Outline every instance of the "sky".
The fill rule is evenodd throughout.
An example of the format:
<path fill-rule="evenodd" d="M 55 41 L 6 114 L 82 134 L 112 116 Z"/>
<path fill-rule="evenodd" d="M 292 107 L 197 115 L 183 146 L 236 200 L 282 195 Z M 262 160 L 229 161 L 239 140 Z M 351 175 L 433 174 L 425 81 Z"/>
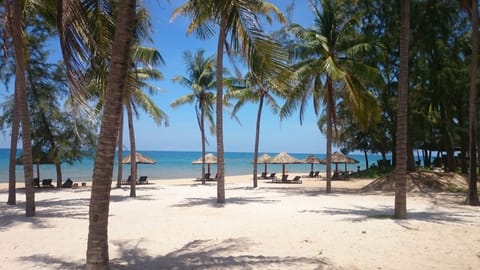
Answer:
<path fill-rule="evenodd" d="M 140 117 L 134 120 L 136 143 L 137 150 L 178 151 L 201 151 L 201 139 L 193 105 L 184 105 L 174 109 L 170 107 L 170 103 L 181 96 L 191 93 L 191 90 L 180 85 L 172 82 L 171 78 L 176 75 L 184 76 L 186 72 L 185 64 L 182 57 L 183 52 L 187 50 L 194 52 L 201 48 L 205 50 L 208 56 L 216 54 L 216 39 L 200 40 L 193 35 L 187 36 L 186 29 L 189 22 L 186 17 L 177 17 L 174 21 L 169 20 L 174 9 L 185 2 L 181 0 L 162 1 L 154 0 L 143 0 L 144 4 L 149 9 L 153 25 L 153 43 L 147 45 L 157 48 L 165 60 L 165 64 L 159 67 L 164 76 L 164 80 L 152 83 L 163 90 L 152 98 L 162 110 L 168 114 L 169 126 L 157 126 L 149 116 L 141 112 Z M 320 154 L 326 152 L 326 142 L 325 137 L 318 129 L 311 101 L 305 112 L 303 124 L 300 125 L 298 110 L 289 118 L 282 120 L 266 106 L 262 113 L 259 152 L 277 153 L 283 151 L 294 153 L 307 153 Z M 237 113 L 241 123 L 232 119 L 224 111 L 224 147 L 226 152 L 254 152 L 254 146 L 256 117 L 258 104 L 247 104 Z M 313 23 L 313 14 L 306 0 L 297 0 L 293 14 L 293 21 L 309 28 Z M 9 148 L 10 140 L 10 131 L 0 134 L 0 148 Z M 216 138 L 209 135 L 208 140 L 207 151 L 216 152 Z M 270 0 L 283 11 L 291 0 Z M 128 129 L 125 125 L 124 146 L 129 150 Z M 223 62 L 228 66 L 228 57 Z M 5 91 L 1 90 L 0 96 L 4 95 Z M 51 49 L 58 54 L 56 47 Z"/>

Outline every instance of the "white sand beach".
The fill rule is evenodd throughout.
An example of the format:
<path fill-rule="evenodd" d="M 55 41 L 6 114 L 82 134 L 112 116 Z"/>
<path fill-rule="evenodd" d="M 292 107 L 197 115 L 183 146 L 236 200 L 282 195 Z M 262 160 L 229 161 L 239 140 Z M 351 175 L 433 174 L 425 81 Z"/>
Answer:
<path fill-rule="evenodd" d="M 226 177 L 226 205 L 216 205 L 216 182 L 203 185 L 190 179 L 152 181 L 147 185 L 137 186 L 137 198 L 129 198 L 128 186 L 112 189 L 109 225 L 110 256 L 112 269 L 400 269 L 480 269 L 480 212 L 478 208 L 463 205 L 464 195 L 456 193 L 408 193 L 409 220 L 401 221 L 391 219 L 394 200 L 393 194 L 388 192 L 359 192 L 358 189 L 368 184 L 370 180 L 333 181 L 334 193 L 325 194 L 325 181 L 304 180 L 302 184 L 274 184 L 259 179 L 259 187 L 253 190 L 251 176 Z M 7 189 L 5 184 L 0 185 L 0 212 L 0 269 L 84 269 L 88 227 L 88 208 L 90 193 L 90 182 L 87 186 L 76 189 L 40 189 L 36 194 L 36 218 L 24 217 L 24 192 L 17 193 L 18 206 L 7 206 Z"/>

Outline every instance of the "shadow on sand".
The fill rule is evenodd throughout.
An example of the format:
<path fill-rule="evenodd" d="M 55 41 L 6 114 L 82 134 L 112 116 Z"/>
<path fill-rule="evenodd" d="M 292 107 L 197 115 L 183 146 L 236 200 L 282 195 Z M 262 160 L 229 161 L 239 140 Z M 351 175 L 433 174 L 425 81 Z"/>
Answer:
<path fill-rule="evenodd" d="M 147 254 L 147 250 L 141 247 L 141 240 L 135 243 L 126 241 L 113 241 L 113 245 L 118 246 L 119 258 L 111 259 L 110 264 L 111 269 L 137 269 L 141 270 L 148 269 L 315 269 L 319 270 L 324 269 L 335 269 L 325 258 L 317 257 L 312 258 L 304 257 L 298 257 L 258 256 L 248 255 L 248 250 L 250 246 L 254 245 L 249 239 L 243 238 L 238 238 L 234 239 L 226 239 L 222 241 L 206 240 L 195 240 L 188 243 L 182 247 L 165 255 L 153 257 Z M 33 262 L 38 266 L 44 266 L 50 269 L 84 269 L 84 263 L 67 261 L 47 255 L 34 255 L 22 257 L 21 260 Z"/>

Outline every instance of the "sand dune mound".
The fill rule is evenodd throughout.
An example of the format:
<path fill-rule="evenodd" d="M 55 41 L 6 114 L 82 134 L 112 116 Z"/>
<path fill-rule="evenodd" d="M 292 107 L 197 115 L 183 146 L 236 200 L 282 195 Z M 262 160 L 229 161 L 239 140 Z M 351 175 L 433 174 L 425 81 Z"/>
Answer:
<path fill-rule="evenodd" d="M 408 174 L 407 183 L 407 192 L 421 192 L 464 191 L 468 190 L 468 176 L 450 172 L 417 171 Z M 365 192 L 374 191 L 394 191 L 394 183 L 393 174 L 389 174 L 377 179 L 365 186 L 360 190 Z"/>

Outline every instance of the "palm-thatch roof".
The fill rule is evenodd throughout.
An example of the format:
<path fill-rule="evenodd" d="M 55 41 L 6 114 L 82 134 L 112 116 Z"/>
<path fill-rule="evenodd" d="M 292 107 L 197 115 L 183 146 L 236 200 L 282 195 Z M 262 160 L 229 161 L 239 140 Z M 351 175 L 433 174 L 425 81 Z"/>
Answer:
<path fill-rule="evenodd" d="M 334 163 L 347 163 L 352 164 L 359 163 L 359 161 L 350 157 L 343 155 L 343 154 L 338 152 L 334 152 L 331 157 L 331 162 Z"/>
<path fill-rule="evenodd" d="M 152 159 L 145 156 L 140 153 L 137 152 L 135 155 L 136 159 L 136 163 L 139 164 L 154 164 L 157 162 Z M 122 161 L 122 164 L 130 164 L 131 162 L 131 155 L 127 155 Z"/>
<path fill-rule="evenodd" d="M 216 164 L 217 162 L 217 157 L 211 153 L 209 153 L 205 155 L 205 163 L 208 164 Z M 202 164 L 202 157 L 201 157 L 196 160 L 193 161 L 192 164 Z"/>
<path fill-rule="evenodd" d="M 282 164 L 282 176 L 286 175 L 285 174 L 285 164 L 298 164 L 302 163 L 302 161 L 293 157 L 285 152 L 282 152 L 277 155 L 271 158 L 268 162 L 268 163 L 273 164 Z"/>

